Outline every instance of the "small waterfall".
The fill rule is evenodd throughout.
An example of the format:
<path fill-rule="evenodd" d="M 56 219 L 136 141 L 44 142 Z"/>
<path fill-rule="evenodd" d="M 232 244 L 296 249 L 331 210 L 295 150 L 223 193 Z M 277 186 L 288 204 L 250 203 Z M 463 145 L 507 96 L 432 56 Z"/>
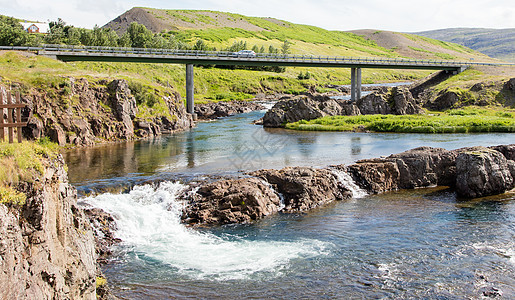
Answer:
<path fill-rule="evenodd" d="M 331 170 L 337 177 L 340 183 L 341 183 L 348 189 L 352 192 L 353 198 L 362 198 L 368 195 L 368 193 L 357 185 L 352 178 L 347 172 L 340 170 L 332 168 Z"/>
<path fill-rule="evenodd" d="M 288 241 L 265 238 L 250 239 L 231 235 L 216 235 L 208 231 L 198 231 L 184 226 L 181 222 L 181 216 L 184 203 L 178 200 L 178 195 L 187 187 L 179 183 L 163 182 L 158 185 L 148 185 L 136 186 L 127 194 L 104 194 L 82 200 L 86 204 L 102 209 L 114 216 L 117 226 L 116 237 L 122 239 L 121 248 L 123 255 L 135 256 L 137 261 L 144 261 L 141 272 L 157 272 L 155 261 L 159 262 L 161 272 L 181 275 L 197 279 L 226 280 L 251 278 L 264 272 L 276 277 L 295 259 L 307 259 L 321 255 L 327 255 L 329 244 L 318 240 L 304 238 Z"/>
<path fill-rule="evenodd" d="M 262 183 L 268 187 L 279 196 L 280 200 L 280 204 L 278 208 L 278 211 L 282 211 L 286 206 L 285 202 L 284 195 L 276 190 L 270 183 L 263 179 L 260 179 Z"/>

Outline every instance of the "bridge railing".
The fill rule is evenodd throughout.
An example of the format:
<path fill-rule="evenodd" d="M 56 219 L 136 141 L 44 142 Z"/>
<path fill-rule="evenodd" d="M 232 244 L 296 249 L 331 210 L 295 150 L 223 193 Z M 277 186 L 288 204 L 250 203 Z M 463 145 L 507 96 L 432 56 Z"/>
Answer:
<path fill-rule="evenodd" d="M 511 65 L 515 66 L 515 64 L 505 63 L 470 62 L 458 61 L 424 60 L 401 58 L 358 57 L 334 57 L 328 56 L 298 55 L 262 53 L 256 53 L 256 55 L 240 55 L 234 52 L 220 51 L 205 51 L 189 50 L 167 49 L 141 48 L 132 48 L 89 46 L 51 45 L 43 45 L 35 47 L 13 46 L 0 46 L 0 50 L 37 51 L 49 51 L 79 53 L 104 54 L 137 55 L 150 55 L 196 57 L 202 57 L 218 59 L 259 60 L 291 61 L 296 62 L 327 62 L 342 63 L 342 62 L 366 64 L 416 65 L 433 65 L 452 66 L 493 65 Z"/>

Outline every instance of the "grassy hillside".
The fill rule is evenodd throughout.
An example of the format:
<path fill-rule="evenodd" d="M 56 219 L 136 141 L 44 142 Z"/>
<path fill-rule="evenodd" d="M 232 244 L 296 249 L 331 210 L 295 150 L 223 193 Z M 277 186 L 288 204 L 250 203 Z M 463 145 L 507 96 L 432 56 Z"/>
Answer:
<path fill-rule="evenodd" d="M 125 63 L 91 63 L 85 62 L 65 63 L 45 57 L 37 56 L 28 56 L 24 53 L 0 51 L 0 83 L 16 82 L 21 84 L 22 89 L 37 88 L 57 88 L 65 85 L 69 81 L 68 77 L 85 78 L 93 82 L 105 79 L 126 79 L 135 85 L 143 85 L 145 89 L 162 95 L 170 86 L 184 96 L 185 92 L 185 67 L 181 65 Z M 350 73 L 348 69 L 310 69 L 311 78 L 307 80 L 298 78 L 300 73 L 306 73 L 306 68 L 287 68 L 285 73 L 262 72 L 243 70 L 236 70 L 195 68 L 195 98 L 197 103 L 215 100 L 232 100 L 252 98 L 254 94 L 263 93 L 267 94 L 276 93 L 299 93 L 307 90 L 309 86 L 316 85 L 321 89 L 326 84 L 350 84 Z M 412 80 L 423 77 L 430 74 L 426 71 L 414 71 L 380 70 L 370 69 L 363 71 L 363 82 L 367 83 Z"/>
<path fill-rule="evenodd" d="M 419 32 L 414 34 L 426 37 L 454 43 L 460 44 L 498 59 L 515 62 L 515 28 L 507 29 L 494 29 L 472 28 L 452 28 L 448 29 L 444 29 L 431 31 Z"/>
<path fill-rule="evenodd" d="M 331 31 L 313 26 L 296 24 L 271 18 L 250 17 L 237 14 L 209 11 L 177 10 L 165 10 L 149 8 L 133 8 L 104 26 L 113 29 L 120 34 L 124 33 L 131 22 L 137 22 L 143 24 L 155 33 L 162 33 L 174 35 L 176 39 L 192 44 L 200 39 L 206 41 L 209 46 L 219 50 L 224 49 L 239 41 L 246 42 L 249 48 L 255 46 L 267 49 L 271 46 L 279 49 L 285 40 L 292 42 L 290 50 L 293 54 L 310 55 L 321 55 L 375 57 L 400 57 L 434 59 L 443 60 L 447 59 L 470 60 L 490 60 L 487 56 L 458 45 L 418 37 L 411 35 L 380 31 L 357 31 L 353 32 Z"/>

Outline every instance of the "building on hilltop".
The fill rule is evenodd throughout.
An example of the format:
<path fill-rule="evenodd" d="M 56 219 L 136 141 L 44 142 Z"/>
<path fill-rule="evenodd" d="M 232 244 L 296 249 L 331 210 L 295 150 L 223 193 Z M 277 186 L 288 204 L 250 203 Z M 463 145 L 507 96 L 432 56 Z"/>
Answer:
<path fill-rule="evenodd" d="M 49 24 L 45 23 L 34 23 L 20 22 L 24 29 L 25 30 L 29 33 L 40 33 L 45 34 L 49 32 Z"/>

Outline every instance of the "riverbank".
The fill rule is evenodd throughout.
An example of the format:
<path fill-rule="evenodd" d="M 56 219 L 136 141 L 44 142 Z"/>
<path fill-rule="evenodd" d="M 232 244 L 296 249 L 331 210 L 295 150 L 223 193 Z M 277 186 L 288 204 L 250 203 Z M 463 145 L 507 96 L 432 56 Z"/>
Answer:
<path fill-rule="evenodd" d="M 95 244 L 92 228 L 82 209 L 78 206 L 76 189 L 69 184 L 65 164 L 55 145 L 44 143 L 23 142 L 22 144 L 9 144 L 2 142 L 0 146 L 0 161 L 2 166 L 0 173 L 0 251 L 1 258 L 0 271 L 0 283 L 2 287 L 0 299 L 95 299 L 105 293 L 106 282 L 96 261 Z"/>
<path fill-rule="evenodd" d="M 421 115 L 381 115 L 339 116 L 325 117 L 313 120 L 307 121 L 302 120 L 294 123 L 289 123 L 284 126 L 287 129 L 313 131 L 357 131 L 380 132 L 411 133 L 468 133 L 491 132 L 515 132 L 515 109 L 509 109 L 473 107 L 468 107 L 463 109 L 455 109 L 442 112 L 431 112 Z"/>

